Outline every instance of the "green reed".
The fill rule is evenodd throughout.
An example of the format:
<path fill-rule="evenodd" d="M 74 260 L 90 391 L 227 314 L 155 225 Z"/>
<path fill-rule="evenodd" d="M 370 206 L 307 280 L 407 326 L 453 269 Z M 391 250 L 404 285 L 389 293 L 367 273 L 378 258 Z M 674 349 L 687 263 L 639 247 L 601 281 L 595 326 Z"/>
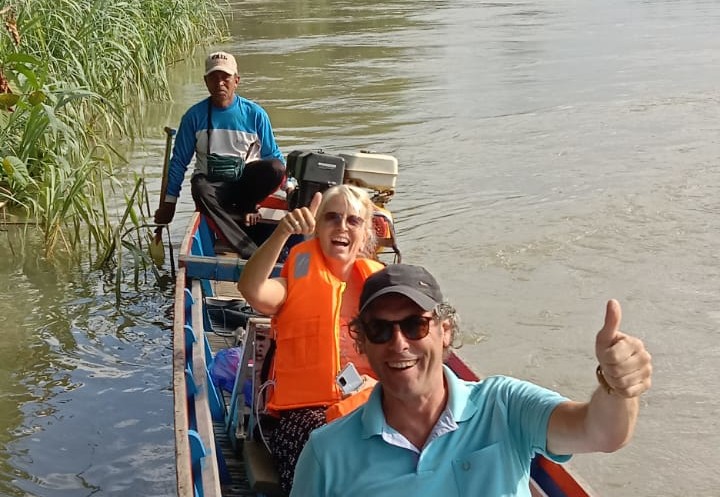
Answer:
<path fill-rule="evenodd" d="M 126 219 L 117 220 L 107 207 L 117 196 L 129 204 L 138 201 L 123 193 L 123 188 L 113 175 L 113 166 L 125 159 L 110 145 L 111 141 L 134 136 L 141 116 L 142 102 L 168 100 L 167 68 L 174 62 L 192 52 L 195 47 L 221 35 L 224 23 L 217 3 L 192 0 L 0 0 L 0 19 L 6 28 L 0 33 L 0 202 L 36 225 L 44 239 L 46 256 L 59 249 L 69 252 L 86 243 L 105 261 L 108 249 L 117 246 L 116 233 Z"/>

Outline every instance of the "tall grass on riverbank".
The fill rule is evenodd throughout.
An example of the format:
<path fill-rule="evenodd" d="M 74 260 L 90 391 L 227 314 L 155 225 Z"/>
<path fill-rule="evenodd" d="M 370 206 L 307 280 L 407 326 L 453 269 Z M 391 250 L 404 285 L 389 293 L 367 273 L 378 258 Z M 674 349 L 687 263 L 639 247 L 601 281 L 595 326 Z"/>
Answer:
<path fill-rule="evenodd" d="M 6 29 L 0 33 L 0 202 L 7 200 L 9 206 L 38 227 L 43 236 L 47 256 L 58 249 L 75 250 L 87 236 L 101 254 L 113 241 L 115 214 L 108 211 L 108 195 L 123 195 L 122 188 L 112 177 L 112 166 L 124 160 L 110 145 L 110 140 L 133 136 L 137 125 L 139 105 L 146 101 L 168 99 L 167 66 L 191 52 L 195 46 L 218 36 L 223 25 L 217 4 L 209 0 L 0 0 L 0 18 Z"/>

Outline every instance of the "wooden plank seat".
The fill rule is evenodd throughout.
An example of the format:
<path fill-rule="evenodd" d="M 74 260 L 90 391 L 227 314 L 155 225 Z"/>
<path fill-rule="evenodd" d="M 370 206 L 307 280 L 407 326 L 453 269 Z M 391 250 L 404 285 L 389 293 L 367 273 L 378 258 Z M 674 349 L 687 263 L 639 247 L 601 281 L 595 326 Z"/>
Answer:
<path fill-rule="evenodd" d="M 279 475 L 277 471 L 271 455 L 264 444 L 260 441 L 246 439 L 243 444 L 243 456 L 245 463 L 246 473 L 250 487 L 254 492 L 272 497 L 281 497 L 285 496 L 280 486 L 279 479 Z"/>

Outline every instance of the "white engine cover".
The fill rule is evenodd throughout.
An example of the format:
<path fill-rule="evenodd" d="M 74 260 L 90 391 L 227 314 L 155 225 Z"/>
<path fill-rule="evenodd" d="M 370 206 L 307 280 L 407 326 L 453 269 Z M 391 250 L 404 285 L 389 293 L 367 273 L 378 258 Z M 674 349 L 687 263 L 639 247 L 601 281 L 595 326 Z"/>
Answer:
<path fill-rule="evenodd" d="M 357 152 L 355 153 L 344 153 L 338 154 L 345 159 L 345 175 L 344 182 L 379 191 L 392 190 L 395 188 L 396 180 L 398 173 L 398 162 L 396 158 L 390 155 L 365 152 Z"/>

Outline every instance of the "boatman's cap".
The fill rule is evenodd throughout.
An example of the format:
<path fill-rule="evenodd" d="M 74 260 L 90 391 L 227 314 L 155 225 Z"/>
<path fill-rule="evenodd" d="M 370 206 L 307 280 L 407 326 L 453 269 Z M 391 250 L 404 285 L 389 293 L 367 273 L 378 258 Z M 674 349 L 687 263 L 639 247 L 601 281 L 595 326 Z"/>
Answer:
<path fill-rule="evenodd" d="M 207 57 L 205 63 L 205 76 L 206 76 L 215 71 L 221 71 L 231 75 L 237 75 L 237 64 L 234 56 L 226 52 L 214 52 Z"/>
<path fill-rule="evenodd" d="M 380 271 L 373 274 L 365 281 L 360 299 L 360 314 L 364 312 L 374 300 L 384 295 L 391 294 L 400 294 L 410 299 L 425 311 L 431 310 L 438 304 L 442 303 L 444 299 L 438 283 L 432 275 L 424 268 L 420 266 L 404 264 L 391 264 Z"/>

